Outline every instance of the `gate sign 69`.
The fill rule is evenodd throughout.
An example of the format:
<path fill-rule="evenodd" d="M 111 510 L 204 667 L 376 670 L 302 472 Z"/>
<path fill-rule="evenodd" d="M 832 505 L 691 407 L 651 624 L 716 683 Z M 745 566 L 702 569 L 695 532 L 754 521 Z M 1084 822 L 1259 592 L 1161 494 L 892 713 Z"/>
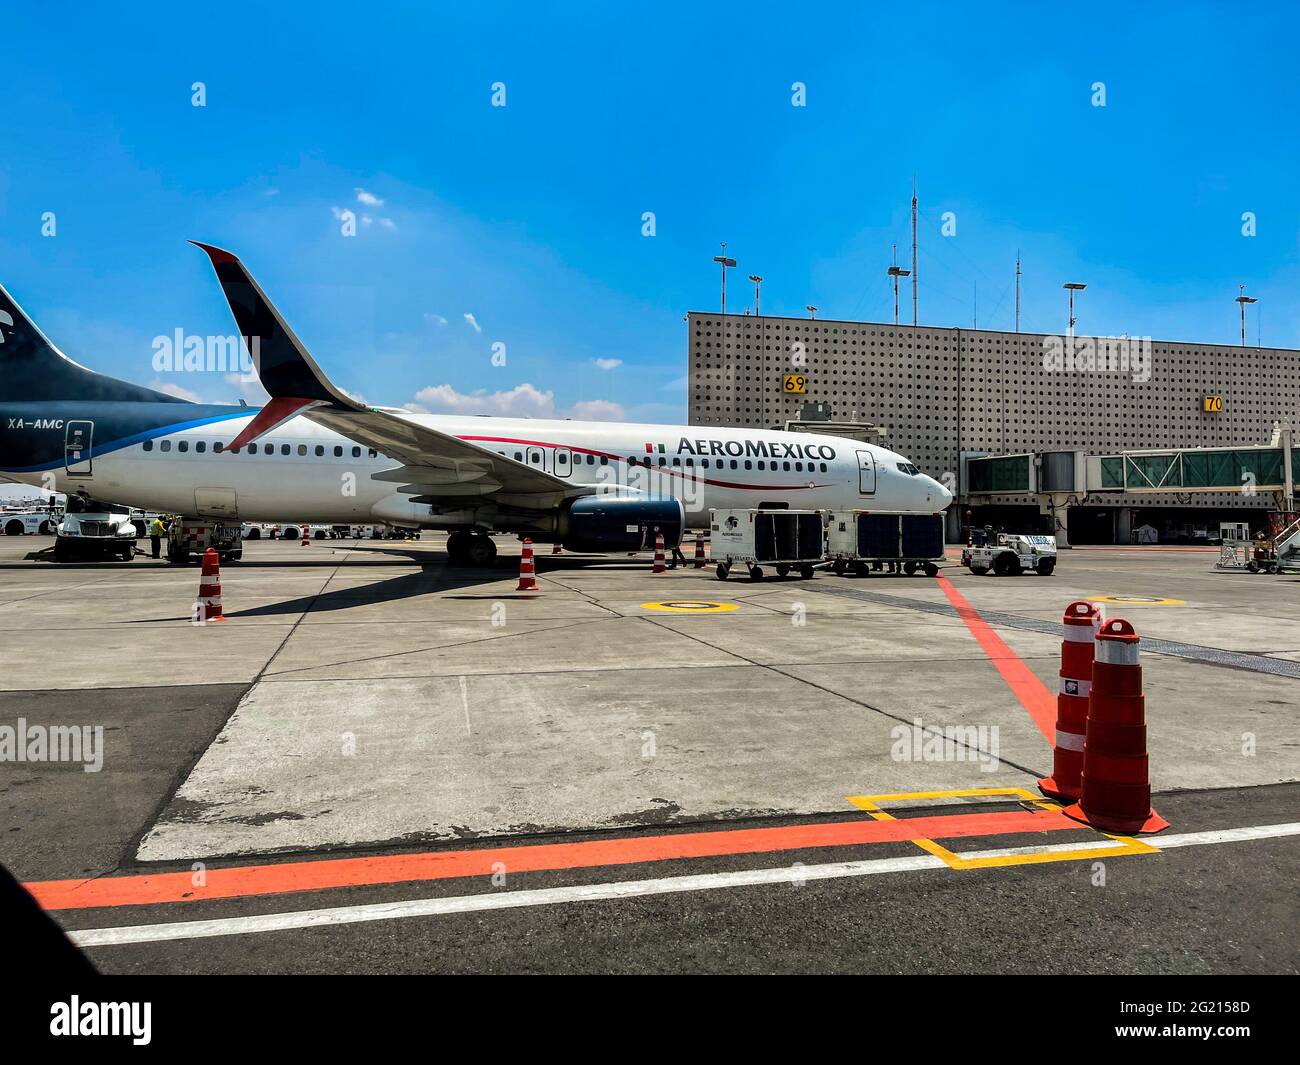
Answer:
<path fill-rule="evenodd" d="M 783 377 L 782 391 L 787 394 L 797 394 L 802 395 L 807 394 L 807 379 L 806 375 L 800 374 L 786 374 Z"/>

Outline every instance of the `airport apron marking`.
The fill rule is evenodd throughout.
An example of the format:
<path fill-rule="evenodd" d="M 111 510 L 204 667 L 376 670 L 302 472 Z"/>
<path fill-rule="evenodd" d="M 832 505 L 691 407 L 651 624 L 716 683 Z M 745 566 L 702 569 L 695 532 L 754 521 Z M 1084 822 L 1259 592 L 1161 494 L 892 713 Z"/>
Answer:
<path fill-rule="evenodd" d="M 1035 848 L 1017 848 L 985 853 L 973 857 L 956 854 L 931 839 L 916 839 L 912 842 L 953 869 L 962 870 L 1064 861 L 1084 860 L 1103 854 L 1157 854 L 1157 848 L 1131 837 L 1102 833 L 1107 841 L 1084 846 L 1074 844 L 1054 845 Z M 848 801 L 878 820 L 894 820 L 893 816 L 881 807 L 880 803 L 930 800 L 943 798 L 998 797 L 1014 798 L 1046 811 L 1060 811 L 1060 804 L 1019 787 L 1004 787 L 846 797 Z"/>
<path fill-rule="evenodd" d="M 937 579 L 939 586 L 978 643 L 1049 744 L 1054 743 L 1056 720 L 1056 697 L 1016 654 L 1005 643 L 945 576 L 941 573 Z"/>
<path fill-rule="evenodd" d="M 667 612 L 702 613 L 731 612 L 739 609 L 735 603 L 722 603 L 707 601 L 666 601 L 664 602 L 646 602 L 639 604 L 642 608 Z"/>
<path fill-rule="evenodd" d="M 115 927 L 68 929 L 69 939 L 82 948 L 180 940 L 341 925 L 591 901 L 620 901 L 632 898 L 710 890 L 719 890 L 859 877 L 878 874 L 943 870 L 949 867 L 937 856 L 927 855 L 754 869 L 642 880 L 570 885 L 565 887 L 501 891 L 224 918 Z M 1154 851 L 1300 835 L 1300 824 L 1292 823 L 1195 832 L 1159 839 Z M 1058 852 L 1074 844 L 1033 846 L 959 853 L 957 857 L 974 869 L 987 859 Z M 1120 845 L 1098 845 L 1102 853 L 1119 853 Z"/>
<path fill-rule="evenodd" d="M 493 876 L 495 863 L 503 863 L 512 873 L 600 867 L 660 861 L 882 843 L 908 842 L 916 838 L 952 838 L 1079 829 L 1080 824 L 1048 809 L 932 815 L 901 820 L 861 820 L 750 829 L 729 829 L 548 844 L 529 844 L 477 849 L 306 861 L 207 869 L 204 886 L 196 886 L 192 870 L 106 878 L 35 882 L 23 885 L 45 909 L 58 910 L 176 903 L 454 878 Z"/>
<path fill-rule="evenodd" d="M 1101 595 L 1089 597 L 1089 601 L 1094 602 L 1108 603 L 1126 605 L 1148 606 L 1171 605 L 1185 605 L 1186 601 L 1180 599 L 1125 595 Z"/>

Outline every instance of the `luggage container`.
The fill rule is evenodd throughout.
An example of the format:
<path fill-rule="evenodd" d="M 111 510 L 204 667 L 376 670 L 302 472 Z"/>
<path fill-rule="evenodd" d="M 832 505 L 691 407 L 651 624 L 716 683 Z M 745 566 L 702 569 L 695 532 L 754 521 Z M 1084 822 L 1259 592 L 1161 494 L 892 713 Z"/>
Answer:
<path fill-rule="evenodd" d="M 891 572 L 902 572 L 910 576 L 920 572 L 932 577 L 938 574 L 937 562 L 944 557 L 943 514 L 924 515 L 852 511 L 831 513 L 827 534 L 827 553 L 835 573 L 842 576 L 851 569 L 861 577 L 888 567 Z"/>
<path fill-rule="evenodd" d="M 763 565 L 772 565 L 778 577 L 785 577 L 792 569 L 806 579 L 813 577 L 814 566 L 824 559 L 824 517 L 822 511 L 764 510 L 710 510 L 712 557 L 717 561 L 716 576 L 725 581 L 734 565 L 745 565 L 751 580 L 760 581 L 764 578 Z"/>

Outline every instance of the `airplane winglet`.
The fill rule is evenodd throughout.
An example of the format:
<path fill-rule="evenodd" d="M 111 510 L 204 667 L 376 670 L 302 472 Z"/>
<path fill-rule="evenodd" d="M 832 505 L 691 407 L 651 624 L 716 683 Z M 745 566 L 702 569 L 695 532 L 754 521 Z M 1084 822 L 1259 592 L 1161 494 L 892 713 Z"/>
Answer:
<path fill-rule="evenodd" d="M 236 255 L 212 245 L 190 240 L 208 256 L 263 386 L 272 398 L 327 406 L 341 410 L 362 411 L 368 409 L 344 393 L 329 380 Z"/>

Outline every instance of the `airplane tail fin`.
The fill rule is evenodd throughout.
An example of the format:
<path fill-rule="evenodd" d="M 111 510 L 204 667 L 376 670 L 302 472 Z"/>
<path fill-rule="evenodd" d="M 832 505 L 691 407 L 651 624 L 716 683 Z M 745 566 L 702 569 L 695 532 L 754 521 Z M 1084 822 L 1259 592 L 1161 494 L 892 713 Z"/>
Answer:
<path fill-rule="evenodd" d="M 39 402 L 53 400 L 79 400 L 121 402 L 187 402 L 175 397 L 99 374 L 72 361 L 53 345 L 4 288 L 0 285 L 0 401 L 17 402 Z"/>

